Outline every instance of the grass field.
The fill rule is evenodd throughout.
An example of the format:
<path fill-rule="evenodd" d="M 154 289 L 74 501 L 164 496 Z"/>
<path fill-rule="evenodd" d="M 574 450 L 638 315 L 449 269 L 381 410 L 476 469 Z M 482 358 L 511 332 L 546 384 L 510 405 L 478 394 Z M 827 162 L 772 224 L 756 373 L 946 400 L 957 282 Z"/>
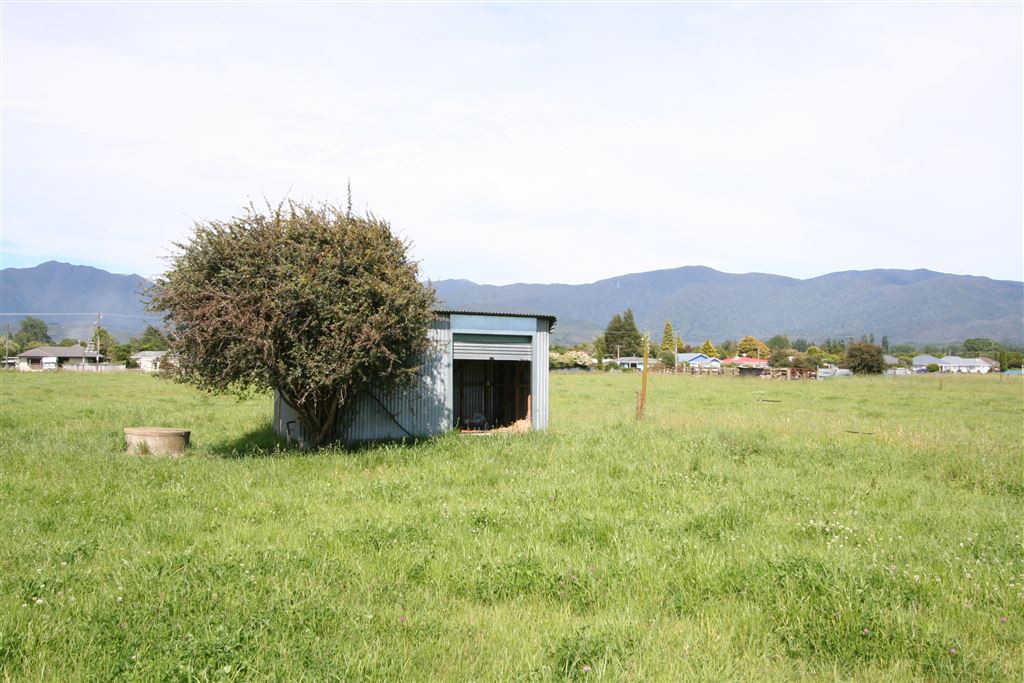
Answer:
<path fill-rule="evenodd" d="M 210 396 L 150 376 L 3 373 L 0 379 L 0 675 L 5 680 L 667 680 L 1024 680 L 1024 505 L 1024 383 L 1018 378 L 936 376 L 784 383 L 732 378 L 653 377 L 647 421 L 634 423 L 636 375 L 553 375 L 551 430 L 522 436 L 446 437 L 423 443 L 307 453 L 278 449 L 269 428 L 270 397 L 242 401 Z M 136 425 L 191 427 L 195 446 L 185 459 L 124 455 L 121 428 Z"/>

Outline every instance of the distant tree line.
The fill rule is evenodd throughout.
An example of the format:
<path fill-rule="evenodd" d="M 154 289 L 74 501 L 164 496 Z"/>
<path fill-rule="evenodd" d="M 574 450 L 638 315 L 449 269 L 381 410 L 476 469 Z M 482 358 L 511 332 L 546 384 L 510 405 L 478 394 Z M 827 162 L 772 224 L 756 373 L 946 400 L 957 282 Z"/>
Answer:
<path fill-rule="evenodd" d="M 776 334 L 764 341 L 750 334 L 738 340 L 725 339 L 716 345 L 709 338 L 696 346 L 687 343 L 677 334 L 671 321 L 665 321 L 660 344 L 651 348 L 651 357 L 670 367 L 675 365 L 676 354 L 696 352 L 722 359 L 735 355 L 769 360 L 773 367 L 815 368 L 828 364 L 849 368 L 859 373 L 882 373 L 886 366 L 883 355 L 891 355 L 904 365 L 909 365 L 913 356 L 923 353 L 939 356 L 987 357 L 998 362 L 1001 369 L 1020 368 L 1024 363 L 1024 346 L 1003 343 L 987 338 L 971 338 L 958 343 L 940 344 L 891 344 L 886 334 L 877 343 L 874 333 L 863 335 L 858 339 L 828 337 L 816 342 L 803 338 L 790 339 L 786 334 Z M 628 308 L 621 314 L 614 314 L 603 333 L 591 344 L 581 344 L 574 348 L 592 353 L 601 364 L 607 358 L 642 355 L 643 337 L 637 327 L 632 310 Z"/>

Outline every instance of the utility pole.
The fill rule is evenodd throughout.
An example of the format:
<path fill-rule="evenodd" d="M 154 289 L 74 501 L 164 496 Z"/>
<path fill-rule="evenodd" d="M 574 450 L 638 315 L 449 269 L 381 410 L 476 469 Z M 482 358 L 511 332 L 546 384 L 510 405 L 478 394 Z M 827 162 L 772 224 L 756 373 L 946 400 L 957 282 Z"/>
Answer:
<path fill-rule="evenodd" d="M 96 356 L 95 363 L 98 371 L 98 366 L 100 359 L 100 355 L 99 336 L 100 322 L 102 318 L 102 313 L 97 313 L 97 319 L 96 319 L 94 336 L 95 340 L 95 349 Z"/>

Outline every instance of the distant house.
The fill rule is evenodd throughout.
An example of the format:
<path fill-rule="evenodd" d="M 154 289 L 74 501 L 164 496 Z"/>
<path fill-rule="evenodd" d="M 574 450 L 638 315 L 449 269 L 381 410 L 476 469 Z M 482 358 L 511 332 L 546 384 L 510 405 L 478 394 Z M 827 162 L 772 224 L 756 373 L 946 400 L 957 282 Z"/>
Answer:
<path fill-rule="evenodd" d="M 165 363 L 165 356 L 169 352 L 165 351 L 142 351 L 132 354 L 131 358 L 135 361 L 143 372 L 150 373 L 158 372 Z"/>
<path fill-rule="evenodd" d="M 925 354 L 915 356 L 912 360 L 912 366 L 915 371 L 923 371 L 927 370 L 927 366 L 932 364 L 937 365 L 940 363 L 939 359 L 931 355 Z"/>
<path fill-rule="evenodd" d="M 949 373 L 963 373 L 982 374 L 990 372 L 992 366 L 978 358 L 963 358 L 956 356 L 950 355 L 944 357 L 938 361 L 940 372 Z"/>
<path fill-rule="evenodd" d="M 742 367 L 767 367 L 769 364 L 769 359 L 764 359 L 754 358 L 743 356 L 738 356 L 723 360 L 721 363 L 725 365 L 734 365 Z"/>
<path fill-rule="evenodd" d="M 629 369 L 642 369 L 644 360 L 642 357 L 627 357 L 619 357 L 615 362 L 622 368 Z"/>
<path fill-rule="evenodd" d="M 720 370 L 722 363 L 718 358 L 712 357 L 702 353 L 676 353 L 676 365 L 688 365 L 689 367 L 701 370 L 709 370 L 716 371 Z"/>
<path fill-rule="evenodd" d="M 58 347 L 54 346 L 38 347 L 18 354 L 18 369 L 24 371 L 54 370 L 65 365 L 97 364 L 102 360 L 102 356 L 97 353 L 90 351 L 79 345 Z"/>
<path fill-rule="evenodd" d="M 836 377 L 849 377 L 853 376 L 853 372 L 848 369 L 840 368 L 833 364 L 827 364 L 817 369 L 816 376 L 819 380 Z"/>

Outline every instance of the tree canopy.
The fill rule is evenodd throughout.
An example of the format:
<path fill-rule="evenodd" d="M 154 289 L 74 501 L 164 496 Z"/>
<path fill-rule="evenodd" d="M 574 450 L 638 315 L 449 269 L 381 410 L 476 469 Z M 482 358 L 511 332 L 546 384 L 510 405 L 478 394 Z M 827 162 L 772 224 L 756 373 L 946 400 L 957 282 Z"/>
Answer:
<path fill-rule="evenodd" d="M 393 234 L 388 223 L 375 217 L 358 217 L 348 210 L 326 203 L 312 205 L 289 201 L 262 211 L 251 205 L 231 220 L 197 222 L 190 241 L 178 244 L 170 270 L 157 280 L 148 306 L 164 314 L 170 349 L 177 359 L 176 378 L 213 392 L 239 392 L 272 387 L 296 410 L 311 445 L 316 446 L 334 436 L 334 427 L 348 418 L 359 392 L 412 384 L 428 344 L 427 329 L 433 315 L 434 291 L 418 281 L 418 266 L 408 257 L 409 245 Z"/>
<path fill-rule="evenodd" d="M 606 348 L 610 354 L 614 353 L 618 356 L 640 356 L 643 351 L 643 339 L 636 325 L 632 310 L 628 307 L 622 315 L 615 314 L 609 322 L 604 335 Z"/>
<path fill-rule="evenodd" d="M 737 353 L 741 356 L 756 358 L 769 359 L 770 352 L 766 344 L 759 339 L 749 335 L 742 338 L 737 347 Z"/>
<path fill-rule="evenodd" d="M 842 365 L 857 374 L 881 374 L 885 368 L 882 348 L 869 342 L 857 342 L 849 345 Z"/>
<path fill-rule="evenodd" d="M 594 356 L 597 361 L 597 364 L 600 369 L 603 365 L 605 356 L 607 352 L 607 349 L 604 335 L 602 334 L 597 337 L 594 342 Z"/>
<path fill-rule="evenodd" d="M 676 341 L 677 337 L 674 333 L 673 327 L 670 321 L 666 321 L 663 331 L 662 340 L 660 347 L 660 355 L 671 354 L 675 355 L 676 349 Z"/>
<path fill-rule="evenodd" d="M 41 319 L 31 316 L 27 316 L 20 321 L 19 330 L 14 335 L 13 340 L 22 351 L 41 346 L 54 343 L 48 332 L 48 326 L 46 322 Z"/>
<path fill-rule="evenodd" d="M 159 330 L 151 325 L 147 324 L 142 334 L 136 337 L 131 338 L 129 344 L 133 351 L 145 351 L 166 350 L 168 347 L 168 341 L 165 335 Z"/>

